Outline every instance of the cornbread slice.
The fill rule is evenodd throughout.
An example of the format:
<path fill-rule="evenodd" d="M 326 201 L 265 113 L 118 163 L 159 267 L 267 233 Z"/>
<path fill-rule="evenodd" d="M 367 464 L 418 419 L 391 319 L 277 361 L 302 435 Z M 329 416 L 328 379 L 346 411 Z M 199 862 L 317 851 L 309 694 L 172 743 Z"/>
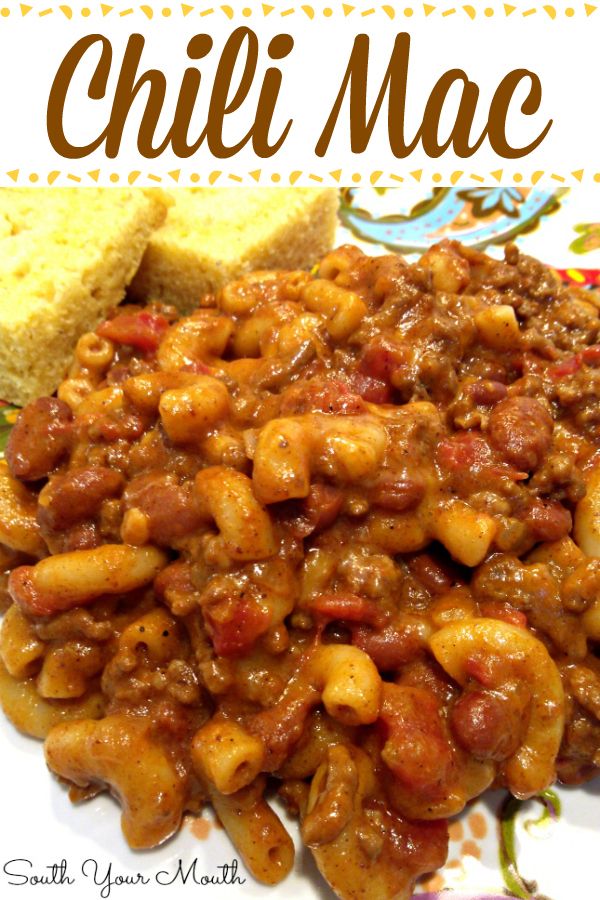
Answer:
<path fill-rule="evenodd" d="M 337 223 L 338 195 L 336 189 L 302 188 L 183 188 L 170 191 L 175 201 L 169 212 L 166 223 L 151 239 L 139 270 L 129 290 L 135 299 L 156 300 L 174 304 L 184 313 L 190 312 L 203 294 L 219 289 L 225 283 L 251 270 L 275 268 L 309 268 L 332 246 Z"/>
<path fill-rule="evenodd" d="M 21 405 L 38 396 L 52 393 L 63 378 L 79 335 L 94 327 L 121 301 L 145 251 L 150 235 L 165 219 L 169 201 L 162 192 L 111 188 L 19 189 L 0 189 L 0 398 Z"/>

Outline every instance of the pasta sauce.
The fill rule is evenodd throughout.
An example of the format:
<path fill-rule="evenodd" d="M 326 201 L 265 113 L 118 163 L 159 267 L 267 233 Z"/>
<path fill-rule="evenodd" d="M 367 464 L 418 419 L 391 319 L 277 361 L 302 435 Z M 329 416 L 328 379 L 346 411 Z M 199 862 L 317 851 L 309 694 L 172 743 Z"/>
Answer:
<path fill-rule="evenodd" d="M 0 539 L 7 578 L 7 607 L 0 640 L 0 693 L 5 712 L 22 731 L 44 738 L 49 769 L 70 783 L 73 800 L 108 788 L 122 803 L 122 831 L 132 848 L 153 847 L 177 831 L 183 816 L 210 801 L 253 875 L 269 885 L 282 880 L 294 862 L 292 841 L 263 795 L 274 787 L 301 822 L 302 835 L 326 880 L 341 898 L 409 898 L 418 876 L 443 864 L 447 850 L 447 820 L 492 785 L 527 799 L 557 779 L 574 784 L 596 775 L 600 761 L 600 301 L 591 293 L 563 288 L 552 272 L 508 245 L 503 262 L 445 241 L 410 266 L 396 256 L 370 258 L 348 245 L 326 255 L 316 272 L 258 272 L 200 299 L 196 313 L 181 319 L 172 308 L 127 306 L 79 341 L 74 362 L 56 397 L 37 400 L 19 414 L 0 474 Z"/>

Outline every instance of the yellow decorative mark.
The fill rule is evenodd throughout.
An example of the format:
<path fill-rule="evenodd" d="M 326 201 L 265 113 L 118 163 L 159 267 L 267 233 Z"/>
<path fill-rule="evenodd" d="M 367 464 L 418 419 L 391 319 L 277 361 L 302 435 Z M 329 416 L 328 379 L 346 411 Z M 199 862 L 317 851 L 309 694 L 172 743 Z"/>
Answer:
<path fill-rule="evenodd" d="M 115 8 L 113 7 L 105 4 L 101 4 L 101 8 L 103 16 L 106 16 Z"/>
<path fill-rule="evenodd" d="M 181 6 L 183 16 L 185 17 L 190 14 L 193 10 L 194 8 L 191 6 L 182 3 Z"/>
<path fill-rule="evenodd" d="M 485 179 L 483 177 L 476 174 L 471 174 L 470 177 L 472 180 L 480 183 L 484 183 Z"/>
<path fill-rule="evenodd" d="M 291 185 L 295 184 L 296 182 L 302 174 L 302 172 L 300 171 L 294 171 L 290 174 L 289 179 Z"/>
<path fill-rule="evenodd" d="M 522 15 L 523 17 L 527 17 L 537 13 L 537 9 L 533 8 L 523 12 Z"/>
<path fill-rule="evenodd" d="M 17 169 L 18 170 L 14 170 L 7 172 L 8 177 L 9 177 L 16 183 L 19 175 L 19 170 Z"/>
<path fill-rule="evenodd" d="M 77 183 L 81 183 L 81 177 L 78 176 L 73 174 L 67 174 L 67 179 L 71 180 Z"/>
<path fill-rule="evenodd" d="M 374 13 L 375 13 L 375 9 L 372 8 L 361 12 L 361 16 L 364 17 L 371 15 Z"/>
<path fill-rule="evenodd" d="M 209 184 L 212 185 L 215 183 L 222 173 L 220 172 L 222 171 L 214 171 L 210 173 L 209 178 Z"/>
<path fill-rule="evenodd" d="M 162 182 L 162 177 L 151 173 L 150 172 L 147 176 L 148 180 L 151 180 L 158 183 Z"/>
<path fill-rule="evenodd" d="M 92 178 L 93 181 L 97 182 L 99 178 L 100 172 L 99 168 L 98 170 L 94 170 L 87 173 L 90 178 Z"/>
<path fill-rule="evenodd" d="M 309 176 L 308 176 L 310 179 L 315 181 L 321 183 L 323 182 L 323 178 L 321 176 L 314 174 L 309 174 Z"/>
<path fill-rule="evenodd" d="M 239 176 L 232 173 L 231 172 L 228 176 L 229 179 L 236 182 L 241 183 L 243 180 L 243 178 Z"/>
<path fill-rule="evenodd" d="M 314 18 L 315 14 L 314 9 L 311 7 L 305 5 L 301 7 L 302 11 L 312 20 Z"/>
<path fill-rule="evenodd" d="M 574 171 L 571 173 L 575 179 L 579 182 L 581 182 L 583 178 L 584 172 L 583 168 L 582 170 L 578 170 Z"/>
<path fill-rule="evenodd" d="M 267 4 L 262 4 L 263 15 L 266 17 L 267 16 L 276 8 L 272 6 Z"/>
<path fill-rule="evenodd" d="M 340 182 L 342 170 L 338 168 L 338 170 L 331 171 L 329 174 L 335 181 L 339 183 Z"/>
<path fill-rule="evenodd" d="M 456 9 L 455 8 L 451 8 L 442 12 L 442 16 L 445 17 L 456 13 Z"/>
<path fill-rule="evenodd" d="M 248 173 L 256 182 L 259 182 L 261 174 L 261 170 L 260 169 L 258 170 L 254 170 Z"/>
<path fill-rule="evenodd" d="M 371 173 L 370 180 L 371 185 L 375 185 L 382 175 L 384 173 L 381 171 L 375 171 Z"/>
<path fill-rule="evenodd" d="M 178 182 L 180 177 L 181 169 L 171 171 L 167 174 L 176 182 Z"/>
<path fill-rule="evenodd" d="M 383 8 L 382 9 L 390 19 L 394 19 L 395 17 L 395 11 L 393 7 L 386 5 L 381 7 Z"/>
<path fill-rule="evenodd" d="M 21 13 L 23 17 L 27 15 L 32 9 L 32 7 L 24 4 L 20 4 L 20 7 Z"/>
<path fill-rule="evenodd" d="M 561 183 L 562 183 L 566 182 L 564 177 L 557 174 L 551 174 L 551 178 Z"/>
<path fill-rule="evenodd" d="M 146 15 L 148 19 L 152 19 L 153 15 L 153 11 L 151 7 L 144 5 L 140 7 L 141 11 Z"/>
<path fill-rule="evenodd" d="M 549 15 L 551 19 L 555 19 L 556 17 L 556 11 L 554 7 L 550 6 L 544 6 L 543 8 L 545 12 Z"/>
<path fill-rule="evenodd" d="M 48 184 L 52 185 L 58 176 L 59 176 L 60 172 L 56 170 L 54 170 L 48 174 L 47 179 Z"/>
<path fill-rule="evenodd" d="M 454 185 L 456 184 L 464 173 L 463 171 L 457 170 L 451 174 L 450 179 L 451 184 Z"/>
<path fill-rule="evenodd" d="M 73 14 L 72 9 L 68 6 L 59 6 L 60 11 L 70 20 L 72 18 Z"/>
<path fill-rule="evenodd" d="M 537 183 L 544 174 L 544 171 L 540 171 L 538 170 L 532 174 L 531 180 L 533 185 L 537 184 Z"/>
<path fill-rule="evenodd" d="M 403 182 L 404 178 L 401 176 L 391 173 L 389 177 L 391 178 L 389 179 L 399 182 Z"/>
<path fill-rule="evenodd" d="M 295 11 L 296 10 L 292 8 L 281 12 L 280 16 L 284 17 L 288 16 L 294 13 Z"/>
<path fill-rule="evenodd" d="M 495 170 L 490 173 L 492 177 L 493 177 L 500 183 L 502 179 L 503 175 L 503 171 L 504 170 L 500 169 L 499 170 Z"/>
<path fill-rule="evenodd" d="M 420 182 L 422 177 L 423 172 L 422 168 L 421 170 L 416 170 L 412 172 L 410 172 L 410 175 L 418 182 Z"/>
<path fill-rule="evenodd" d="M 507 17 L 513 13 L 516 9 L 516 7 L 511 5 L 505 4 L 504 3 L 504 7 L 505 13 Z"/>
<path fill-rule="evenodd" d="M 595 11 L 596 11 L 597 7 L 589 4 L 584 4 L 585 10 L 588 17 Z"/>
<path fill-rule="evenodd" d="M 214 8 L 209 8 L 200 12 L 200 17 L 204 17 L 214 13 Z"/>
<path fill-rule="evenodd" d="M 49 8 L 38 13 L 39 17 L 43 17 L 53 13 L 53 9 Z"/>
<path fill-rule="evenodd" d="M 472 6 L 463 6 L 463 9 L 472 20 L 475 19 L 476 15 L 476 11 L 474 7 Z"/>
<path fill-rule="evenodd" d="M 344 13 L 345 18 L 346 17 L 355 10 L 355 7 L 348 4 L 342 4 L 342 8 Z"/>
<path fill-rule="evenodd" d="M 119 12 L 119 16 L 121 17 L 125 17 L 134 13 L 134 9 L 130 8 Z"/>
<path fill-rule="evenodd" d="M 425 13 L 425 16 L 428 16 L 435 11 L 436 7 L 427 4 L 423 4 L 423 8 Z"/>
<path fill-rule="evenodd" d="M 129 173 L 128 179 L 128 183 L 131 185 L 135 182 L 140 175 L 142 173 L 138 170 Z"/>
<path fill-rule="evenodd" d="M 230 20 L 232 19 L 234 15 L 234 11 L 232 7 L 230 6 L 221 6 L 220 8 Z"/>

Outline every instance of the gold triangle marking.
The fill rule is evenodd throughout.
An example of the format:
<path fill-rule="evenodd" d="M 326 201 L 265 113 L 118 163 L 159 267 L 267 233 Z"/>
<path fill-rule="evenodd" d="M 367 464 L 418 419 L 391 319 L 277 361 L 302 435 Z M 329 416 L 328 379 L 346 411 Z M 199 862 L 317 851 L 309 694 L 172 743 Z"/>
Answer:
<path fill-rule="evenodd" d="M 492 177 L 494 177 L 499 183 L 501 180 L 503 175 L 503 171 L 504 170 L 500 169 L 499 170 L 495 170 L 490 173 Z"/>
<path fill-rule="evenodd" d="M 583 178 L 584 172 L 583 168 L 582 170 L 576 170 L 571 173 L 575 179 L 579 182 L 581 182 Z"/>
<path fill-rule="evenodd" d="M 512 14 L 516 9 L 516 7 L 511 5 L 505 4 L 504 3 L 504 8 L 506 16 L 508 16 Z"/>
<path fill-rule="evenodd" d="M 193 7 L 182 3 L 181 6 L 183 16 L 185 17 L 190 14 L 193 10 Z"/>
<path fill-rule="evenodd" d="M 105 16 L 109 14 L 114 8 L 114 7 L 105 4 L 101 4 L 101 8 L 103 16 Z"/>
<path fill-rule="evenodd" d="M 267 4 L 262 4 L 263 15 L 266 17 L 268 15 L 273 11 L 275 7 L 272 6 Z"/>
<path fill-rule="evenodd" d="M 87 173 L 90 178 L 96 182 L 98 181 L 100 173 L 100 169 L 95 169 L 97 170 L 92 170 Z"/>
<path fill-rule="evenodd" d="M 347 4 L 342 4 L 342 7 L 344 14 L 346 17 L 355 10 L 355 7 L 351 5 Z"/>
<path fill-rule="evenodd" d="M 20 8 L 22 16 L 26 16 L 32 9 L 32 7 L 28 5 L 22 4 L 20 4 Z"/>
<path fill-rule="evenodd" d="M 181 171 L 180 169 L 176 170 L 175 170 L 168 172 L 168 175 L 176 182 L 178 182 L 180 177 Z"/>
<path fill-rule="evenodd" d="M 12 170 L 7 172 L 8 177 L 9 177 L 15 182 L 17 181 L 19 174 L 19 169 L 15 170 Z"/>
<path fill-rule="evenodd" d="M 339 183 L 339 182 L 341 178 L 342 171 L 343 170 L 339 169 L 338 170 L 334 170 L 329 173 L 334 180 Z"/>
<path fill-rule="evenodd" d="M 253 179 L 254 181 L 259 182 L 261 174 L 261 170 L 260 169 L 258 170 L 254 170 L 249 172 L 249 174 Z"/>
<path fill-rule="evenodd" d="M 588 17 L 593 14 L 592 13 L 596 11 L 597 7 L 586 3 L 584 6 L 586 13 Z"/>
<path fill-rule="evenodd" d="M 423 171 L 424 170 L 416 170 L 410 173 L 410 175 L 418 182 L 420 182 L 422 177 Z"/>
<path fill-rule="evenodd" d="M 427 4 L 423 4 L 424 12 L 425 12 L 425 16 L 428 16 L 435 11 L 436 7 Z"/>

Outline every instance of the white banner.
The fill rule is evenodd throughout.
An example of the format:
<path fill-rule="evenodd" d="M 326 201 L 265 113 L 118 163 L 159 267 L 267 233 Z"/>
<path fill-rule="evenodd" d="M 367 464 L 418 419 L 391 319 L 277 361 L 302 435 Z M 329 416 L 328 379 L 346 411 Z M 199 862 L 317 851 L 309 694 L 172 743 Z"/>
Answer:
<path fill-rule="evenodd" d="M 0 9 L 0 60 L 1 92 L 0 184 L 160 184 L 395 184 L 418 181 L 449 184 L 512 183 L 560 185 L 600 181 L 599 119 L 590 102 L 600 81 L 598 58 L 600 11 L 590 4 L 551 6 L 526 2 L 454 5 L 448 0 L 436 5 L 418 3 L 402 5 L 261 3 L 141 5 L 127 3 L 54 5 L 33 1 Z M 352 78 L 346 78 L 350 59 L 355 62 Z M 350 99 L 354 105 L 354 122 L 350 125 Z"/>

